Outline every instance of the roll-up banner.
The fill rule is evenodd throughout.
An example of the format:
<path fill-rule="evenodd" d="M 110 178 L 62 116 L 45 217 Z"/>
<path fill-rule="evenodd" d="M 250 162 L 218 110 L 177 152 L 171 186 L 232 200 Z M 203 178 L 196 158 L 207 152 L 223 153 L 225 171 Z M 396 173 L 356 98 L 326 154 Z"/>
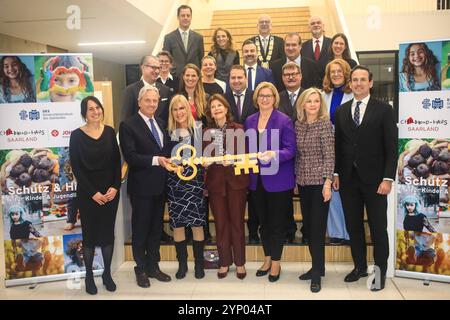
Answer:
<path fill-rule="evenodd" d="M 397 191 L 396 240 L 396 275 L 421 279 L 450 282 L 450 204 L 449 193 L 450 171 L 450 40 L 440 41 L 422 41 L 400 44 L 399 53 L 399 147 Z"/>
<path fill-rule="evenodd" d="M 69 278 L 74 272 L 81 275 L 84 270 L 82 239 L 81 230 L 76 202 L 76 182 L 71 168 L 68 149 L 71 131 L 83 124 L 80 114 L 80 101 L 85 97 L 93 94 L 92 54 L 0 54 L 1 61 L 0 82 L 0 170 L 1 192 L 3 235 L 5 254 L 5 282 L 6 286 Z M 93 269 L 103 269 L 101 254 L 97 251 Z M 74 224 L 75 228 L 67 231 L 68 223 Z"/>

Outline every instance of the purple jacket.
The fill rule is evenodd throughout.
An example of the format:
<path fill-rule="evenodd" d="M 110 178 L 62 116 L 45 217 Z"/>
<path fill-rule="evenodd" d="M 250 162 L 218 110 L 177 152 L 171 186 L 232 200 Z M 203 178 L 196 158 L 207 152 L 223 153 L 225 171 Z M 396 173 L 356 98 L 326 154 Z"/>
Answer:
<path fill-rule="evenodd" d="M 258 174 L 251 173 L 249 189 L 256 190 L 258 176 L 260 175 L 265 190 L 269 192 L 277 192 L 290 190 L 295 187 L 295 177 L 294 172 L 296 149 L 296 139 L 292 121 L 289 117 L 276 109 L 274 109 L 270 117 L 266 127 L 267 130 L 262 134 L 262 140 L 259 144 L 259 149 L 255 139 L 250 139 L 248 149 L 250 153 L 257 152 L 263 152 L 269 150 L 277 152 L 275 158 L 268 164 L 259 163 L 260 173 Z M 245 125 L 245 130 L 254 129 L 258 132 L 257 129 L 260 111 L 246 118 Z M 279 135 L 277 141 L 279 147 L 275 146 L 272 147 L 272 134 L 271 129 L 278 129 Z M 278 168 L 275 172 L 269 173 L 264 173 L 264 170 L 272 166 Z M 267 146 L 264 145 L 267 140 Z"/>

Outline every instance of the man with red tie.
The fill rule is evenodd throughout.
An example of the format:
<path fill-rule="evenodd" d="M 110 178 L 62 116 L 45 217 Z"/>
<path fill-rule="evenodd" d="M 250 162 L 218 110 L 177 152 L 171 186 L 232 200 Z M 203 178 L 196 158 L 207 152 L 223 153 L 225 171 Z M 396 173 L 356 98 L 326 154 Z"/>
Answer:
<path fill-rule="evenodd" d="M 309 26 L 312 38 L 304 43 L 302 47 L 301 55 L 309 58 L 313 60 L 318 64 L 320 75 L 320 82 L 321 84 L 324 76 L 325 68 L 330 59 L 330 54 L 329 54 L 331 43 L 331 38 L 324 36 L 324 24 L 321 17 L 317 16 L 312 16 L 309 21 Z"/>

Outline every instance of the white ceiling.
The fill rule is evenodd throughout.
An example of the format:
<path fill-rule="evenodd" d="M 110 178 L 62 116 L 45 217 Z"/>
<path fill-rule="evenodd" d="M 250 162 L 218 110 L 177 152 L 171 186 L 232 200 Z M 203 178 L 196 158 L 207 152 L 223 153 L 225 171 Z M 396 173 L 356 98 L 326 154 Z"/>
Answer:
<path fill-rule="evenodd" d="M 150 54 L 162 28 L 160 24 L 124 0 L 6 0 L 0 0 L 0 33 L 69 50 L 69 52 L 76 52 L 93 53 L 94 57 L 123 64 L 129 64 L 138 63 L 143 54 Z M 66 9 L 72 5 L 76 5 L 80 8 L 81 26 L 80 30 L 69 30 L 65 25 L 70 15 Z M 80 47 L 76 44 L 83 42 L 129 41 L 133 40 L 146 40 L 145 44 Z"/>

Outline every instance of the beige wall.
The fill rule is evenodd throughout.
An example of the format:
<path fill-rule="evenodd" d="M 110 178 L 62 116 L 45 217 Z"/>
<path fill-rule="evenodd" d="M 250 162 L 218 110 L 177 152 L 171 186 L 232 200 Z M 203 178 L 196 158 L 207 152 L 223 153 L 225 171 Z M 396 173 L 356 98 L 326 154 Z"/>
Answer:
<path fill-rule="evenodd" d="M 0 53 L 36 53 L 47 52 L 47 46 L 43 44 L 13 37 L 0 33 Z"/>
<path fill-rule="evenodd" d="M 125 86 L 125 65 L 99 59 L 94 57 L 93 65 L 94 73 L 94 81 L 111 81 L 112 83 L 113 104 L 114 120 L 114 125 L 117 131 L 120 123 L 121 117 L 121 107 L 123 98 L 123 94 Z"/>
<path fill-rule="evenodd" d="M 433 9 L 437 1 L 409 0 L 386 1 L 382 0 L 360 1 L 340 0 L 340 2 L 349 31 L 356 51 L 398 50 L 399 43 L 417 40 L 423 40 L 442 39 L 449 38 L 450 16 L 449 10 L 445 11 L 438 11 Z"/>

